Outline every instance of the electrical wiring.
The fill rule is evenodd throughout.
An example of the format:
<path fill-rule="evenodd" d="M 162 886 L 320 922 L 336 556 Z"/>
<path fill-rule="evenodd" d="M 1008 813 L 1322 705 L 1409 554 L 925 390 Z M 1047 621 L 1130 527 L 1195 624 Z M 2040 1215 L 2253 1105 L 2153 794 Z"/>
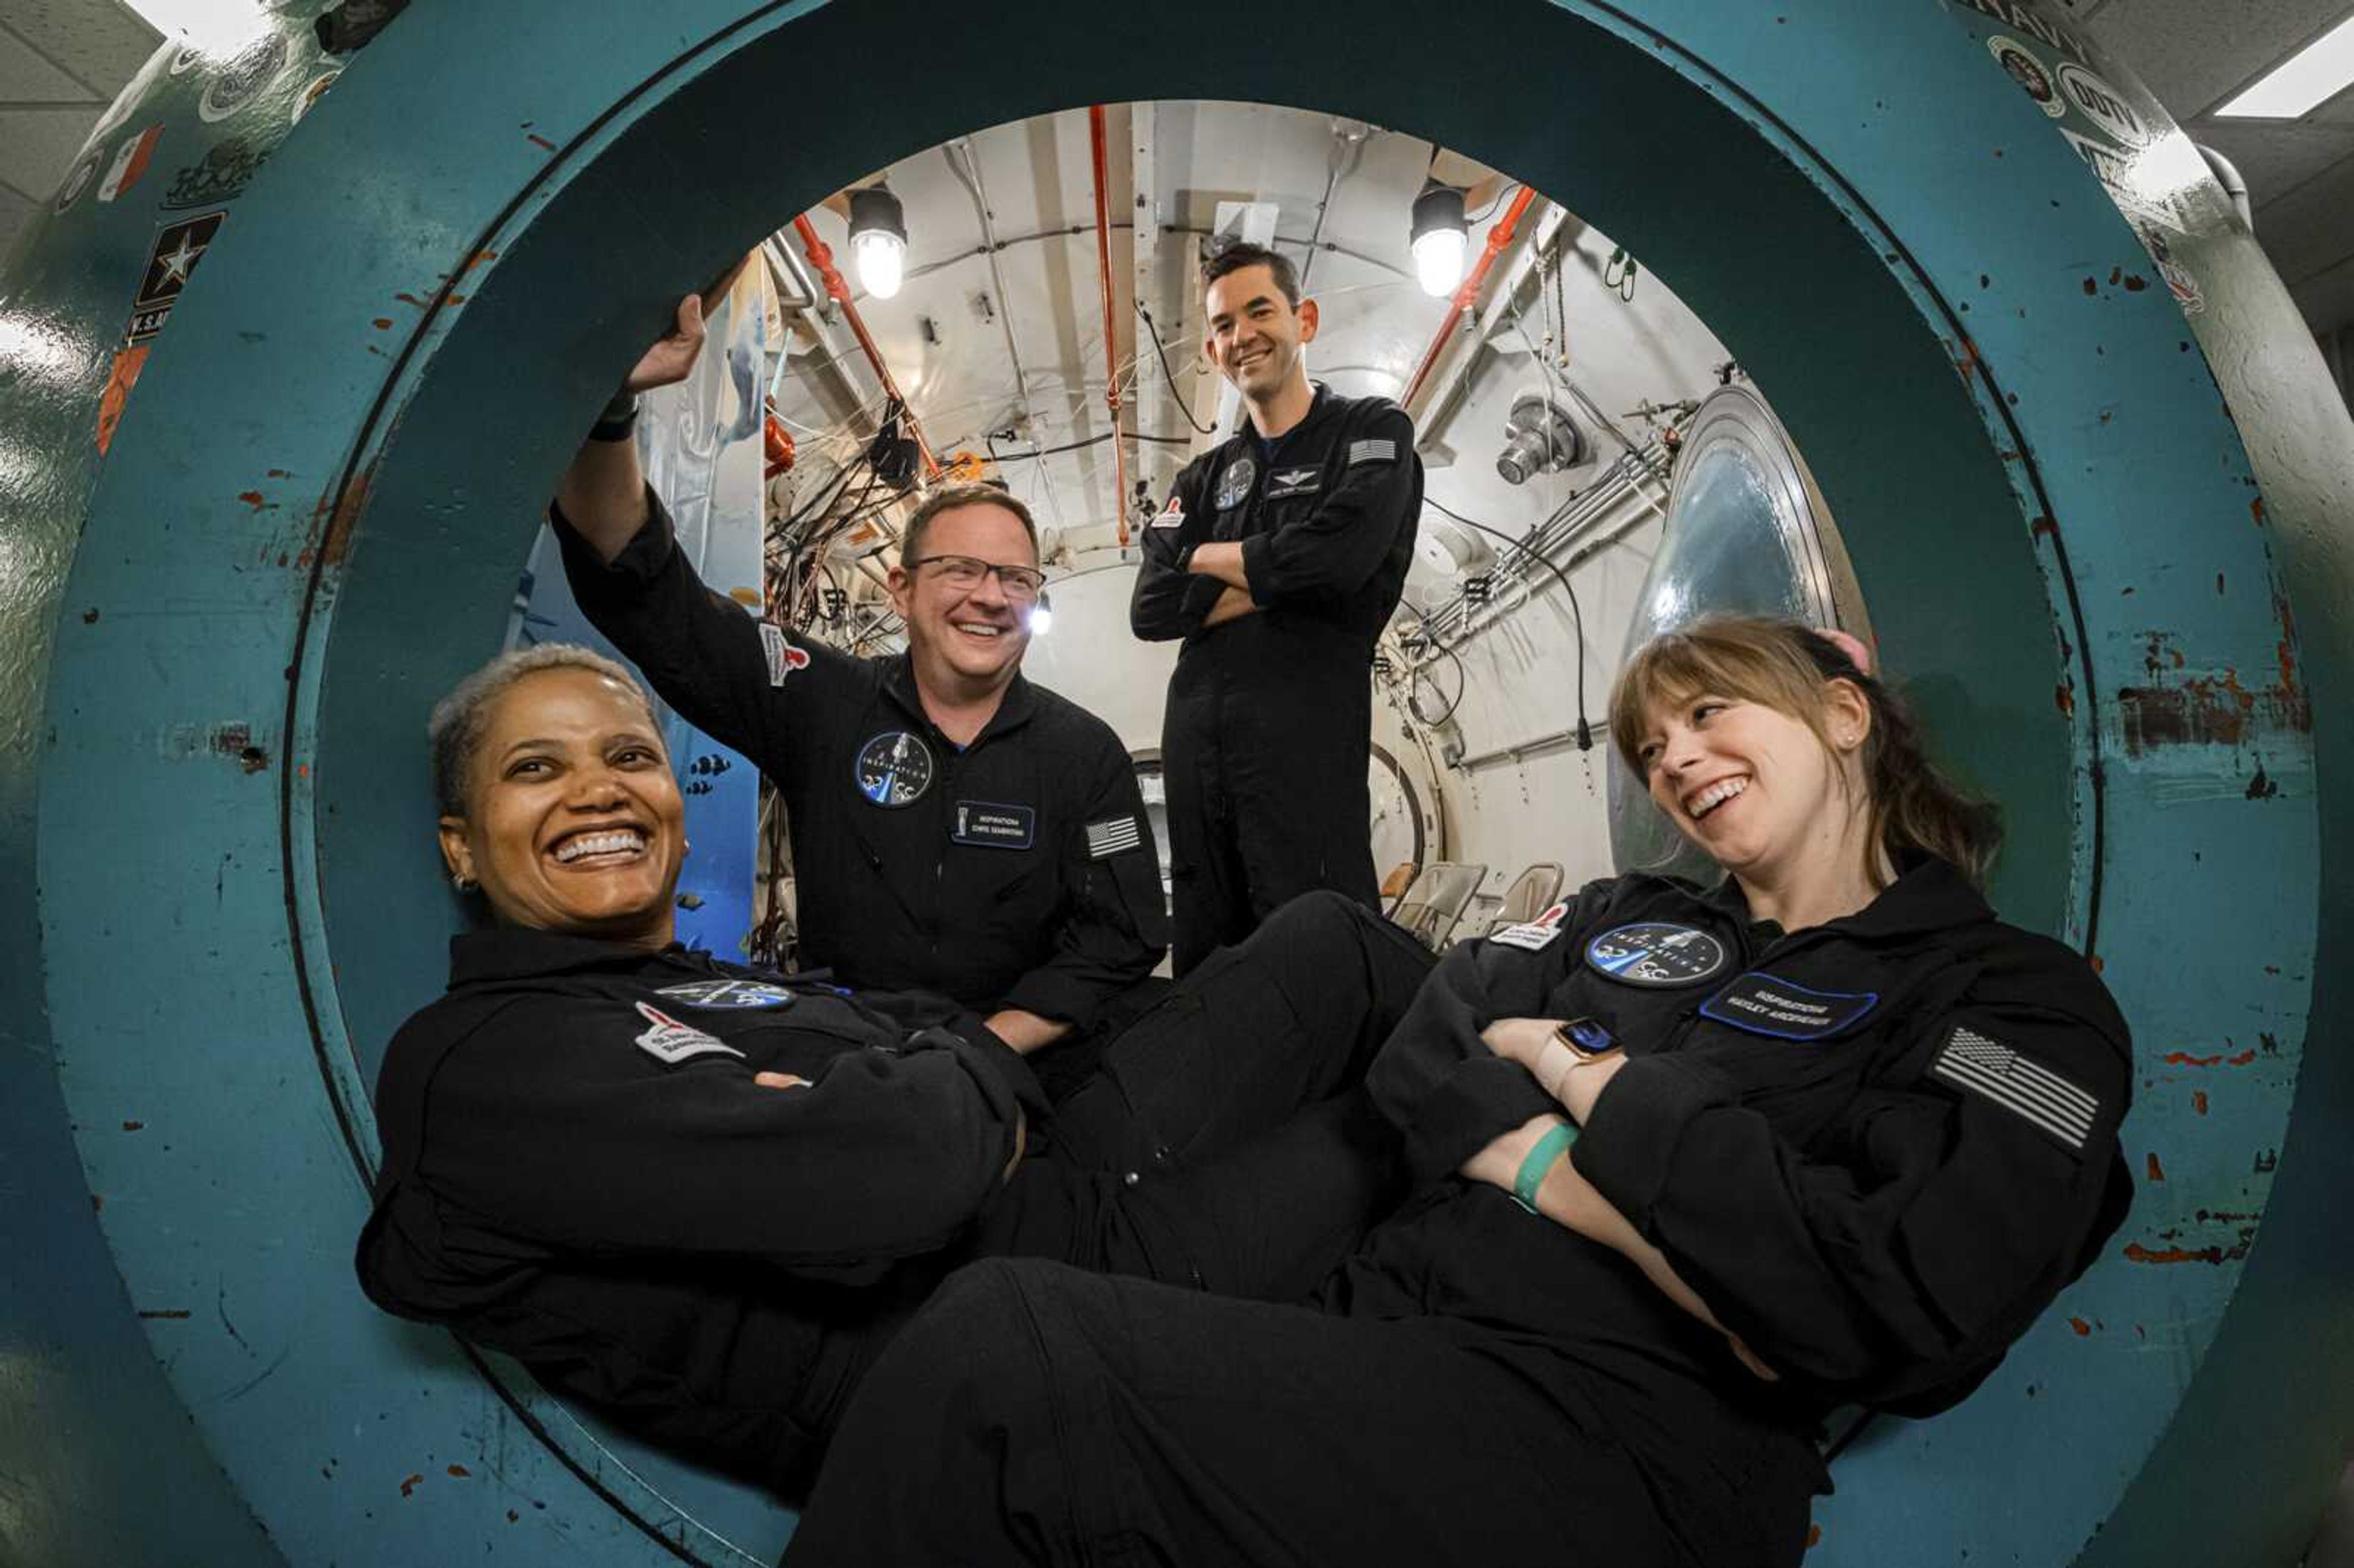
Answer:
<path fill-rule="evenodd" d="M 1456 650 L 1445 644 L 1433 642 L 1431 646 L 1438 652 L 1445 654 L 1455 665 L 1458 678 L 1458 690 L 1443 712 L 1434 718 L 1426 715 L 1416 698 L 1416 683 L 1422 679 L 1426 665 L 1418 662 L 1408 673 L 1407 705 L 1416 719 L 1431 729 L 1440 728 L 1452 718 L 1468 689 L 1468 672 Z"/>
<path fill-rule="evenodd" d="M 1142 317 L 1153 344 L 1171 393 L 1189 424 L 1197 434 L 1209 435 L 1215 433 L 1214 427 L 1202 425 L 1192 414 L 1175 380 L 1172 368 L 1150 311 L 1140 299 L 1135 304 L 1138 313 Z"/>
<path fill-rule="evenodd" d="M 1578 742 L 1581 749 L 1592 748 L 1591 727 L 1585 705 L 1585 641 L 1580 601 L 1565 571 L 1556 563 L 1527 543 L 1526 537 L 1517 537 L 1458 514 L 1426 495 L 1425 503 L 1454 521 L 1505 542 L 1508 546 L 1549 568 L 1564 588 L 1571 607 L 1577 650 L 1575 687 Z"/>

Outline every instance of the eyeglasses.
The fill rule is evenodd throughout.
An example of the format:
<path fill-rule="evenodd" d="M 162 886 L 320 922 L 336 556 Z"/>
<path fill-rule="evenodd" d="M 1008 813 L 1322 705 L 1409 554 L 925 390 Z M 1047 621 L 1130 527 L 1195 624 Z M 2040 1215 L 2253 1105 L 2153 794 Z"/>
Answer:
<path fill-rule="evenodd" d="M 941 555 L 921 558 L 910 564 L 914 568 L 931 567 L 952 587 L 968 592 L 978 587 L 985 576 L 994 572 L 1005 596 L 1010 599 L 1035 600 L 1045 581 L 1045 575 L 1035 567 L 1015 565 L 997 565 L 962 555 Z"/>

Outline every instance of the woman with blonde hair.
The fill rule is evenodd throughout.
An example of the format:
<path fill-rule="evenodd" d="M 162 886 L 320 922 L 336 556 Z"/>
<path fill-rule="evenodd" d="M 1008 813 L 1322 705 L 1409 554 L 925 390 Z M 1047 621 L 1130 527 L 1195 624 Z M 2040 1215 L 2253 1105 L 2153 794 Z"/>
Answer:
<path fill-rule="evenodd" d="M 1978 890 L 1999 838 L 1996 814 L 1940 776 L 1906 707 L 1850 639 L 1782 622 L 1726 617 L 1665 634 L 1636 652 L 1613 692 L 1612 739 L 1668 819 L 1726 873 L 1712 889 L 1641 872 L 1594 883 L 1537 920 L 1451 951 L 1382 1049 L 1368 1083 L 1405 1142 L 1416 1190 L 1304 1306 L 1226 1301 L 1033 1263 L 982 1262 L 952 1278 L 873 1370 L 825 1464 L 788 1563 L 1797 1563 L 1812 1495 L 1829 1484 L 1814 1442 L 1838 1405 L 1928 1416 L 1962 1400 L 2118 1226 L 2131 1193 L 2115 1138 L 2129 1096 L 2127 1027 L 2081 954 L 1998 920 Z"/>

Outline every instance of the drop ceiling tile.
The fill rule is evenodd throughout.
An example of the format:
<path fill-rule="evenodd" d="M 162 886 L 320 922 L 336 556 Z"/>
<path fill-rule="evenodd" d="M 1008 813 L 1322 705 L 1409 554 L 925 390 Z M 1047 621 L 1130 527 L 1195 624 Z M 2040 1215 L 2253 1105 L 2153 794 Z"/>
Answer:
<path fill-rule="evenodd" d="M 2347 15 L 2346 0 L 2241 0 L 2236 4 L 2220 4 L 2215 0 L 2112 0 L 2083 22 L 2096 41 L 2125 62 L 2179 121 L 2201 114 L 2260 76 Z"/>
<path fill-rule="evenodd" d="M 74 102 L 96 101 L 98 94 L 11 33 L 0 28 L 0 102 Z"/>
<path fill-rule="evenodd" d="M 97 96 L 110 101 L 162 44 L 161 35 L 115 0 L 7 0 L 0 23 L 58 67 L 78 79 Z"/>
<path fill-rule="evenodd" d="M 2354 256 L 2350 256 L 2335 266 L 2317 273 L 2291 288 L 2292 296 L 2312 330 L 2319 336 L 2354 325 Z"/>
<path fill-rule="evenodd" d="M 2212 146 L 2233 163 L 2248 184 L 2253 203 L 2261 210 L 2289 195 L 2354 153 L 2354 128 L 2324 127 L 2300 123 L 2264 125 L 2236 122 L 2200 122 L 2187 128 L 2194 140 Z"/>
<path fill-rule="evenodd" d="M 2256 213 L 2257 231 L 2284 278 L 2294 287 L 2354 252 L 2354 229 L 2349 229 L 2348 215 L 2354 212 L 2354 157 L 2338 162 L 2288 194 L 2261 207 Z"/>
<path fill-rule="evenodd" d="M 0 263 L 4 263 L 23 233 L 32 226 L 37 210 L 37 204 L 0 185 Z M 0 293 L 5 293 L 5 275 L 0 273 Z"/>

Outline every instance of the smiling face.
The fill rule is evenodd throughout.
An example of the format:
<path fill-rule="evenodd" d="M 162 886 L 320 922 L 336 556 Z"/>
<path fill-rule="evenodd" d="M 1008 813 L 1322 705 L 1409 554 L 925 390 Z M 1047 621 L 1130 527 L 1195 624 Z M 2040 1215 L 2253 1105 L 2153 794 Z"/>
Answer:
<path fill-rule="evenodd" d="M 1025 602 L 1008 596 L 997 573 L 986 573 L 970 588 L 957 586 L 938 566 L 892 568 L 888 580 L 894 604 L 906 626 L 917 683 L 930 692 L 964 698 L 1010 683 L 1026 648 L 1034 600 Z M 923 559 L 959 555 L 995 565 L 1036 566 L 1038 554 L 1019 517 L 1000 505 L 977 503 L 943 509 L 931 518 L 922 534 L 919 546 Z"/>
<path fill-rule="evenodd" d="M 1301 300 L 1296 308 L 1288 301 L 1268 266 L 1253 264 L 1225 274 L 1209 283 L 1205 302 L 1206 332 L 1204 352 L 1219 372 L 1251 401 L 1274 398 L 1294 377 L 1306 381 L 1301 348 L 1317 335 L 1318 308 L 1314 300 Z"/>
<path fill-rule="evenodd" d="M 466 815 L 440 819 L 440 845 L 451 873 L 479 885 L 502 924 L 659 947 L 673 938 L 672 897 L 685 850 L 682 798 L 652 717 L 637 695 L 606 675 L 578 667 L 557 667 L 526 673 L 492 702 L 465 781 Z"/>
<path fill-rule="evenodd" d="M 1703 693 L 1656 703 L 1649 708 L 1636 755 L 1653 800 L 1679 831 L 1715 861 L 1748 881 L 1777 880 L 1849 857 L 1865 830 L 1870 810 L 1856 757 L 1870 726 L 1870 705 L 1851 683 L 1832 680 L 1822 684 L 1822 730 L 1764 703 Z"/>

